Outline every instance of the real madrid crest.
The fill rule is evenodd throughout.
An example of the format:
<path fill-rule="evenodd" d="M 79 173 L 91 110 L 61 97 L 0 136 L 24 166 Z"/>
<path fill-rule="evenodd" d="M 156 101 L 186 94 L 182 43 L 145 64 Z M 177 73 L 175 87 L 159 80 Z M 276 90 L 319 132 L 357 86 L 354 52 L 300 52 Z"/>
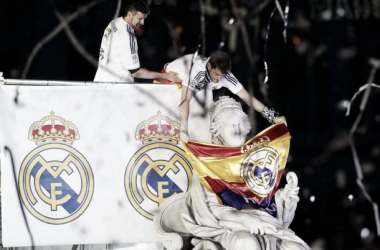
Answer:
<path fill-rule="evenodd" d="M 21 199 L 29 212 L 38 219 L 44 222 L 52 224 L 63 224 L 74 220 L 80 216 L 86 209 L 89 205 L 93 194 L 94 185 L 93 174 L 90 165 L 86 159 L 81 153 L 71 146 L 75 140 L 79 140 L 80 136 L 77 127 L 72 123 L 58 116 L 57 117 L 52 111 L 50 116 L 45 117 L 40 121 L 36 122 L 30 127 L 29 134 L 29 140 L 34 140 L 38 147 L 31 151 L 25 158 L 22 163 L 19 174 L 19 187 Z"/>
<path fill-rule="evenodd" d="M 275 149 L 268 146 L 266 146 L 259 149 L 248 154 L 242 164 L 240 174 L 251 191 L 257 195 L 261 197 L 266 197 L 273 189 L 276 183 L 278 175 L 279 167 L 279 153 Z"/>
<path fill-rule="evenodd" d="M 177 147 L 179 141 L 180 129 L 180 124 L 166 116 L 162 115 L 159 110 L 157 114 L 145 121 L 141 122 L 137 127 L 135 135 L 136 139 L 141 141 L 144 146 L 134 154 L 128 164 L 125 175 L 125 188 L 128 199 L 136 211 L 152 221 L 156 210 L 163 201 L 170 196 L 176 193 L 186 192 L 191 187 L 192 173 L 192 168 L 188 160 L 184 157 L 185 153 L 181 148 Z"/>

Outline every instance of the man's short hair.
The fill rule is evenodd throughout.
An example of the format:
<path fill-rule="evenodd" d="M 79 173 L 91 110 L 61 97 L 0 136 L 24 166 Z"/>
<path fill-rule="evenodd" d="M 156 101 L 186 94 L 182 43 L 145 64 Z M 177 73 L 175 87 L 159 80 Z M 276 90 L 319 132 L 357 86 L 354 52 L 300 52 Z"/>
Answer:
<path fill-rule="evenodd" d="M 128 12 L 132 12 L 134 15 L 136 12 L 140 12 L 144 14 L 148 14 L 150 13 L 150 9 L 149 7 L 144 1 L 140 0 L 131 0 L 128 4 L 125 11 L 125 16 L 127 16 Z"/>
<path fill-rule="evenodd" d="M 230 57 L 226 53 L 218 51 L 219 52 L 214 52 L 211 56 L 210 60 L 209 61 L 210 64 L 213 69 L 217 68 L 221 69 L 220 70 L 223 74 L 227 74 L 231 69 L 231 62 Z"/>

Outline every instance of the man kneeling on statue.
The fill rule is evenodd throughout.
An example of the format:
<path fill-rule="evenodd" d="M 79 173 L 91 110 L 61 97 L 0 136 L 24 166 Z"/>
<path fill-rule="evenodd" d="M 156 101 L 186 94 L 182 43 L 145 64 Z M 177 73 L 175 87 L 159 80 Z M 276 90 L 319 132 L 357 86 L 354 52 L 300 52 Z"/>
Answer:
<path fill-rule="evenodd" d="M 182 249 L 182 237 L 174 237 L 178 234 L 194 236 L 191 242 L 196 250 L 207 249 L 240 249 L 287 250 L 310 249 L 310 247 L 289 228 L 294 216 L 299 199 L 298 195 L 299 191 L 297 176 L 292 171 L 286 175 L 287 183 L 284 188 L 277 190 L 287 160 L 290 143 L 290 135 L 285 124 L 272 125 L 245 143 L 246 137 L 251 128 L 248 117 L 242 110 L 241 104 L 228 97 L 222 97 L 211 106 L 210 117 L 210 129 L 212 136 L 212 144 L 191 141 L 185 144 L 185 149 L 195 173 L 191 190 L 185 193 L 176 194 L 168 198 L 160 207 L 154 218 L 158 235 L 162 240 L 167 249 Z"/>

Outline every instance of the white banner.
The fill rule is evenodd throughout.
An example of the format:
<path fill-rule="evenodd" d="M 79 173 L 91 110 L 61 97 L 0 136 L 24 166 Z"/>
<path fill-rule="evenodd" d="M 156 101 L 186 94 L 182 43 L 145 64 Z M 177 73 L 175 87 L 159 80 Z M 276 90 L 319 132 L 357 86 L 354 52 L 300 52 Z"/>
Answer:
<path fill-rule="evenodd" d="M 119 243 L 157 242 L 153 221 L 153 214 L 163 200 L 174 193 L 188 190 L 192 174 L 192 168 L 185 155 L 178 140 L 179 126 L 178 109 L 181 91 L 174 85 L 142 85 L 138 84 L 118 85 L 107 84 L 102 86 L 43 87 L 31 86 L 0 86 L 0 122 L 1 166 L 2 240 L 5 247 L 15 246 Z M 203 108 L 193 99 L 191 106 L 189 130 L 191 139 L 206 141 L 210 141 L 208 115 L 204 116 Z M 206 106 L 210 104 L 212 98 L 209 91 Z"/>

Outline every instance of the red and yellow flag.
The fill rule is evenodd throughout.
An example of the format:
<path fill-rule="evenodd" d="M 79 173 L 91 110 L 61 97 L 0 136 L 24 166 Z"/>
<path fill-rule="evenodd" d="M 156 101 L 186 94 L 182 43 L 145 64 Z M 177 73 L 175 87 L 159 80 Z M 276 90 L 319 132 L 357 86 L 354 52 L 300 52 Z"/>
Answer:
<path fill-rule="evenodd" d="M 231 147 L 207 143 L 196 142 L 192 141 L 186 144 L 185 148 L 192 165 L 202 184 L 207 190 L 217 194 L 223 204 L 231 206 L 237 209 L 262 209 L 268 212 L 276 209 L 272 205 L 273 197 L 277 189 L 287 161 L 291 137 L 285 124 L 277 124 L 269 127 L 248 141 L 242 147 Z"/>

